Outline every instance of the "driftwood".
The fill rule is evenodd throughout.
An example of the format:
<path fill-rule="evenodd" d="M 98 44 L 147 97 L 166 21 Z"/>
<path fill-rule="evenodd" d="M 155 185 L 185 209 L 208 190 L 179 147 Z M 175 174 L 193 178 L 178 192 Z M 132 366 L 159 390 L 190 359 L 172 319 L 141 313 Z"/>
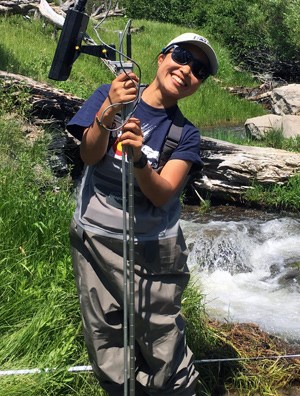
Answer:
<path fill-rule="evenodd" d="M 52 124 L 64 129 L 67 123 L 70 119 L 79 109 L 83 103 L 83 99 L 77 97 L 66 93 L 64 91 L 54 88 L 47 84 L 40 83 L 32 79 L 25 76 L 0 71 L 0 81 L 4 91 L 6 90 L 10 92 L 17 106 L 20 91 L 25 90 L 30 94 L 28 99 L 32 108 L 30 116 L 30 121 L 36 125 Z M 11 87 L 14 87 L 14 93 L 11 92 Z"/>
<path fill-rule="evenodd" d="M 50 23 L 59 28 L 62 28 L 65 18 L 65 7 L 54 7 L 50 6 L 46 0 L 40 0 L 39 11 L 44 18 Z M 104 7 L 103 5 L 96 9 L 91 15 L 91 18 L 96 21 L 103 18 L 108 17 L 124 16 L 124 10 L 116 8 L 107 12 L 103 11 Z M 73 4 L 71 3 L 68 5 L 70 6 Z"/>
<path fill-rule="evenodd" d="M 285 184 L 291 176 L 300 173 L 300 154 L 278 149 L 239 145 L 215 139 L 202 136 L 201 149 L 201 156 L 204 163 L 203 177 L 194 183 L 197 189 L 201 192 L 201 190 L 209 191 L 212 197 L 217 197 L 229 199 L 233 201 L 240 201 L 242 193 L 251 188 L 254 180 L 261 185 L 267 186 L 273 184 Z"/>
<path fill-rule="evenodd" d="M 110 12 L 93 13 L 92 15 L 93 19 L 98 20 L 107 17 L 124 17 L 125 13 L 124 9 L 119 9 L 117 8 L 113 10 L 108 11 Z"/>
<path fill-rule="evenodd" d="M 249 189 L 254 181 L 262 185 L 283 184 L 287 182 L 292 175 L 300 172 L 300 154 L 289 152 L 284 150 L 238 145 L 202 136 L 201 156 L 204 162 L 203 176 L 197 180 L 194 184 L 198 191 L 208 191 L 212 197 L 218 197 L 230 201 L 239 201 L 242 193 Z M 70 118 L 78 111 L 84 100 L 45 84 L 39 83 L 29 78 L 0 71 L 0 81 L 2 81 L 3 89 L 10 91 L 13 86 L 15 102 L 18 103 L 18 92 L 24 87 L 29 93 L 29 100 L 32 106 L 31 117 L 31 122 L 37 125 L 53 124 L 65 132 L 65 127 Z"/>
<path fill-rule="evenodd" d="M 17 14 L 26 15 L 32 11 L 39 12 L 48 22 L 52 24 L 57 28 L 62 28 L 67 10 L 70 7 L 74 6 L 74 1 L 68 1 L 64 3 L 61 7 L 51 5 L 45 0 L 0 0 L 0 15 L 12 15 Z M 114 9 L 107 11 L 106 12 L 104 3 L 91 13 L 91 18 L 96 21 L 101 19 L 105 17 L 116 17 L 121 16 L 122 18 L 125 14 L 124 9 L 119 9 L 117 3 Z"/>
<path fill-rule="evenodd" d="M 49 22 L 51 22 L 54 26 L 58 28 L 62 28 L 63 25 L 65 20 L 65 16 L 61 14 L 59 14 L 50 6 L 46 0 L 40 0 L 39 9 L 39 11 L 44 18 Z"/>
<path fill-rule="evenodd" d="M 0 0 L 0 15 L 10 15 L 17 14 L 26 15 L 29 11 L 37 9 L 38 7 L 39 0 L 21 0 L 17 1 L 11 0 Z"/>

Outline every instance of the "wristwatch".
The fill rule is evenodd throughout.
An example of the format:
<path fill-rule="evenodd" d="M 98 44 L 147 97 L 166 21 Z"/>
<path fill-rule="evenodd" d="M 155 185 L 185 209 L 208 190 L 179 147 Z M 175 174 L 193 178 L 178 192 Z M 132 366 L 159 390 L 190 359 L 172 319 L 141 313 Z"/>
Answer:
<path fill-rule="evenodd" d="M 133 162 L 133 165 L 135 168 L 142 169 L 147 165 L 148 161 L 147 156 L 142 152 L 140 159 L 137 161 Z"/>

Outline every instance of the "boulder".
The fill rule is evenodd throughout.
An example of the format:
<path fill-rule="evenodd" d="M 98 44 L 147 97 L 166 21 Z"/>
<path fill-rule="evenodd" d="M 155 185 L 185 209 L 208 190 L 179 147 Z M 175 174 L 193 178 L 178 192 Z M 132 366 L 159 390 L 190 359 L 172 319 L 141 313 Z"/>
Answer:
<path fill-rule="evenodd" d="M 282 117 L 282 126 L 283 136 L 286 138 L 295 137 L 299 135 L 300 135 L 300 115 L 285 115 L 283 116 Z"/>
<path fill-rule="evenodd" d="M 272 113 L 279 115 L 300 115 L 300 84 L 291 84 L 283 86 L 274 89 L 271 93 Z"/>
<path fill-rule="evenodd" d="M 263 116 L 251 118 L 246 120 L 245 124 L 245 130 L 247 135 L 259 140 L 263 139 L 269 131 L 274 130 L 281 130 L 284 138 L 288 138 L 295 137 L 300 134 L 300 116 L 296 115 L 284 115 L 282 116 L 273 114 L 269 114 Z"/>
<path fill-rule="evenodd" d="M 278 115 L 273 114 L 270 114 L 262 116 L 247 119 L 244 125 L 245 125 L 245 130 L 247 135 L 259 140 L 263 139 L 267 133 L 273 129 L 281 129 L 282 125 L 282 117 Z"/>

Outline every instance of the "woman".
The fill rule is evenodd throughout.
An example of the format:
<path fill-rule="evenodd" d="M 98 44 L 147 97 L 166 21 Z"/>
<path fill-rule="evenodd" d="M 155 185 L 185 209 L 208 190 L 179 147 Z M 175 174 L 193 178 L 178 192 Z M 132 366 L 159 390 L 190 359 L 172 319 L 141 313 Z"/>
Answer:
<path fill-rule="evenodd" d="M 134 73 L 118 75 L 110 85 L 101 85 L 84 104 L 68 125 L 68 130 L 81 141 L 80 153 L 86 168 L 71 229 L 72 256 L 83 321 L 85 338 L 91 364 L 100 384 L 111 396 L 122 395 L 124 387 L 123 312 L 123 233 L 121 145 L 131 150 L 134 169 L 135 186 L 134 199 L 134 254 L 135 276 L 136 395 L 180 395 L 189 396 L 194 395 L 198 376 L 193 364 L 193 356 L 186 344 L 183 318 L 180 314 L 182 294 L 189 280 L 189 272 L 186 264 L 187 250 L 179 224 L 180 210 L 180 195 L 184 182 L 192 165 L 201 163 L 199 155 L 200 136 L 198 129 L 185 119 L 180 141 L 165 165 L 160 170 L 159 159 L 166 135 L 178 110 L 178 100 L 193 94 L 208 76 L 216 74 L 218 65 L 215 53 L 205 38 L 193 33 L 185 33 L 172 40 L 159 54 L 157 73 L 153 81 L 142 93 L 140 101 L 133 115 L 123 127 L 120 135 L 116 136 L 115 121 L 123 103 L 134 100 L 137 95 L 138 79 Z"/>

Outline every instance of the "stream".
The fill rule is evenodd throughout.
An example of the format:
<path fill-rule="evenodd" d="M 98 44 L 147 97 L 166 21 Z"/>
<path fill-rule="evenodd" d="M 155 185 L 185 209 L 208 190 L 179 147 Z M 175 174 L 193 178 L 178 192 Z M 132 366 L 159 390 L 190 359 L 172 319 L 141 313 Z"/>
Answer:
<path fill-rule="evenodd" d="M 183 212 L 181 224 L 190 252 L 188 262 L 192 275 L 196 279 L 203 294 L 207 313 L 211 318 L 229 322 L 250 322 L 259 325 L 261 329 L 289 341 L 300 342 L 300 219 L 290 214 L 276 214 L 227 206 L 211 209 L 211 213 L 200 216 L 196 209 L 186 207 Z"/>

